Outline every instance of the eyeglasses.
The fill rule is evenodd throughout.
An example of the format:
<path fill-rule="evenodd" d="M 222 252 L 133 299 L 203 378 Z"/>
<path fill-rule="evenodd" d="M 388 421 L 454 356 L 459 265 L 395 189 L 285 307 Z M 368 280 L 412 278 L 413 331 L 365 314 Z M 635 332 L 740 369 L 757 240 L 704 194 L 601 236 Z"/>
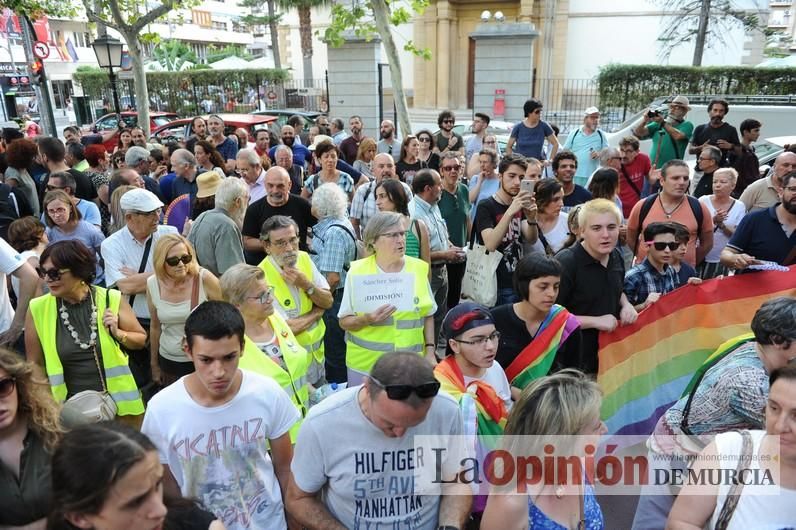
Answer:
<path fill-rule="evenodd" d="M 273 298 L 274 287 L 270 287 L 265 291 L 257 296 L 250 296 L 246 299 L 253 300 L 258 300 L 260 304 L 265 304 L 271 302 Z"/>
<path fill-rule="evenodd" d="M 379 237 L 383 237 L 394 240 L 406 238 L 406 233 L 403 231 L 397 231 L 395 232 L 391 232 L 380 234 Z"/>
<path fill-rule="evenodd" d="M 436 381 L 421 384 L 416 386 L 403 384 L 389 385 L 385 385 L 375 378 L 369 375 L 369 380 L 385 390 L 389 399 L 400 401 L 406 400 L 414 392 L 419 398 L 424 399 L 435 397 L 438 393 L 440 388 L 440 383 Z"/>
<path fill-rule="evenodd" d="M 498 342 L 501 336 L 501 332 L 496 331 L 491 334 L 487 336 L 480 337 L 476 337 L 474 341 L 468 341 L 457 339 L 452 339 L 457 342 L 470 345 L 482 346 L 486 346 L 488 341 Z"/>
<path fill-rule="evenodd" d="M 496 142 L 494 141 L 486 141 L 482 143 L 484 144 L 482 145 L 496 145 Z"/>
<path fill-rule="evenodd" d="M 45 190 L 48 191 L 61 190 L 65 189 L 65 186 L 57 186 L 49 184 L 48 183 L 45 187 Z"/>
<path fill-rule="evenodd" d="M 533 114 L 541 114 L 542 110 L 543 109 L 537 109 L 533 111 Z"/>
<path fill-rule="evenodd" d="M 41 279 L 47 279 L 51 281 L 57 281 L 61 279 L 62 274 L 71 271 L 67 268 L 61 269 L 54 268 L 50 269 L 45 269 L 42 267 L 37 267 L 36 270 L 38 274 Z"/>
<path fill-rule="evenodd" d="M 449 171 L 454 170 L 458 171 L 461 169 L 461 165 L 458 165 L 454 166 L 441 166 L 440 170 L 441 169 L 443 171 Z"/>
<path fill-rule="evenodd" d="M 647 241 L 646 244 L 653 246 L 656 250 L 661 251 L 665 250 L 668 247 L 672 251 L 677 250 L 681 243 L 675 242 L 659 242 Z"/>
<path fill-rule="evenodd" d="M 284 249 L 290 246 L 294 248 L 298 245 L 299 241 L 299 237 L 295 236 L 288 239 L 270 242 L 270 244 L 280 249 Z"/>
<path fill-rule="evenodd" d="M 699 157 L 698 160 L 701 161 L 708 161 L 713 159 L 710 157 Z"/>
<path fill-rule="evenodd" d="M 135 212 L 136 215 L 144 217 L 151 217 L 153 216 L 160 217 L 162 211 L 161 207 L 157 209 L 149 212 Z"/>
<path fill-rule="evenodd" d="M 15 382 L 16 384 L 15 378 L 11 377 L 7 377 L 0 380 L 0 398 L 4 398 L 11 394 L 15 387 Z"/>
<path fill-rule="evenodd" d="M 453 123 L 456 121 L 453 119 L 444 119 L 443 118 L 442 123 Z"/>
<path fill-rule="evenodd" d="M 432 138 L 423 136 L 424 137 L 419 137 L 417 138 L 419 142 L 426 143 L 430 143 Z"/>
<path fill-rule="evenodd" d="M 189 254 L 185 254 L 181 256 L 176 256 L 170 257 L 165 259 L 166 264 L 172 267 L 176 267 L 181 262 L 186 265 L 192 261 L 193 257 Z"/>

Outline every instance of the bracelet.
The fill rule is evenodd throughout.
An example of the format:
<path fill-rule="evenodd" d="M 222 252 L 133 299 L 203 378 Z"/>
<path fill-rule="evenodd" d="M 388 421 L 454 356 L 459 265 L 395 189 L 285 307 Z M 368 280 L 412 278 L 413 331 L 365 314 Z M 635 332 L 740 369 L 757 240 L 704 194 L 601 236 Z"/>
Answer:
<path fill-rule="evenodd" d="M 425 343 L 425 347 L 427 348 L 428 347 L 432 347 L 436 348 L 436 345 L 433 343 Z"/>

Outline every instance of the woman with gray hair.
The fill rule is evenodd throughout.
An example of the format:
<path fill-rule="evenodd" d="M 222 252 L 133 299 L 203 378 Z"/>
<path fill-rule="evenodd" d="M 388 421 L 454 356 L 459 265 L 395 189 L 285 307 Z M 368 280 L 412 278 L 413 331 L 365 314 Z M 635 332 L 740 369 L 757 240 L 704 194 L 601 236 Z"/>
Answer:
<path fill-rule="evenodd" d="M 385 353 L 393 351 L 408 351 L 423 355 L 432 365 L 436 365 L 434 327 L 433 316 L 437 309 L 428 279 L 428 264 L 424 261 L 406 256 L 406 227 L 404 217 L 396 212 L 380 212 L 370 219 L 363 234 L 364 244 L 371 255 L 352 263 L 346 279 L 342 301 L 338 316 L 342 329 L 346 330 L 346 363 L 349 385 L 359 384 L 370 371 L 374 363 Z"/>
<path fill-rule="evenodd" d="M 274 288 L 268 284 L 263 270 L 255 266 L 244 264 L 237 264 L 228 269 L 221 277 L 220 284 L 224 299 L 233 305 L 240 311 L 245 323 L 245 331 L 244 346 L 239 365 L 241 369 L 252 371 L 273 379 L 281 386 L 290 397 L 303 419 L 309 405 L 309 394 L 311 387 L 307 377 L 307 373 L 312 357 L 299 343 L 285 320 L 275 309 Z M 301 420 L 290 429 L 291 440 L 294 442 Z"/>
<path fill-rule="evenodd" d="M 696 455 L 715 434 L 735 430 L 764 428 L 764 416 L 769 390 L 769 376 L 773 371 L 786 365 L 796 358 L 796 297 L 779 297 L 765 302 L 755 314 L 751 323 L 752 332 L 734 338 L 722 345 L 694 375 L 685 393 L 659 420 L 647 443 L 652 461 L 686 462 L 685 457 Z M 637 529 L 662 528 L 674 501 L 674 496 L 651 486 L 644 486 L 633 525 Z"/>
<path fill-rule="evenodd" d="M 333 296 L 333 305 L 325 311 L 323 317 L 326 328 L 324 339 L 326 379 L 333 384 L 347 381 L 345 358 L 346 347 L 344 334 L 337 317 L 343 298 L 346 275 L 351 263 L 357 258 L 357 245 L 354 229 L 347 216 L 347 198 L 345 192 L 335 183 L 328 183 L 320 186 L 312 196 L 312 215 L 318 219 L 318 223 L 313 227 L 312 260 L 320 272 L 325 276 Z"/>

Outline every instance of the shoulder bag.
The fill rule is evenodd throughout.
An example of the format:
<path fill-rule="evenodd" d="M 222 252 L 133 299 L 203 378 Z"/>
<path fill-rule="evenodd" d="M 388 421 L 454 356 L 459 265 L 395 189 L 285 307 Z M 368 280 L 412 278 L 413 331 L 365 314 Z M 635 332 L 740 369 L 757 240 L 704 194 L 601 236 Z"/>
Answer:
<path fill-rule="evenodd" d="M 734 512 L 741 497 L 744 486 L 744 481 L 738 479 L 731 487 L 724 502 L 718 517 L 714 530 L 726 530 L 728 527 Z M 748 469 L 751 462 L 753 449 L 753 444 L 750 432 L 747 429 L 739 432 L 743 439 L 741 452 L 736 469 L 736 476 L 740 475 L 741 470 Z"/>
<path fill-rule="evenodd" d="M 502 253 L 498 251 L 488 251 L 484 245 L 477 244 L 475 240 L 476 230 L 472 229 L 469 247 L 467 247 L 466 268 L 462 282 L 461 297 L 488 307 L 493 307 L 497 300 L 497 280 L 496 271 L 503 257 Z"/>

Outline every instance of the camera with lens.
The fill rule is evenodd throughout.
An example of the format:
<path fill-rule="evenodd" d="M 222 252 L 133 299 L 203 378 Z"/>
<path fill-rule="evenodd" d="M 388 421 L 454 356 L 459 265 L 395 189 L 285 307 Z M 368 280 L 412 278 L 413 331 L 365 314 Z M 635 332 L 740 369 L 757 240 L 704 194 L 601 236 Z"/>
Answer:
<path fill-rule="evenodd" d="M 649 111 L 648 109 L 647 116 L 650 120 L 651 119 L 655 118 L 661 115 L 660 111 L 651 109 Z"/>

